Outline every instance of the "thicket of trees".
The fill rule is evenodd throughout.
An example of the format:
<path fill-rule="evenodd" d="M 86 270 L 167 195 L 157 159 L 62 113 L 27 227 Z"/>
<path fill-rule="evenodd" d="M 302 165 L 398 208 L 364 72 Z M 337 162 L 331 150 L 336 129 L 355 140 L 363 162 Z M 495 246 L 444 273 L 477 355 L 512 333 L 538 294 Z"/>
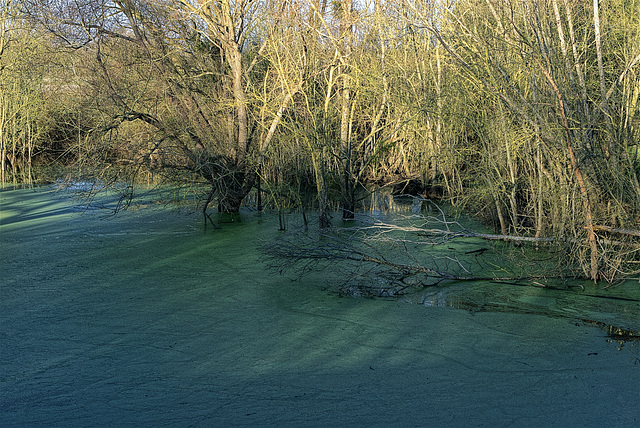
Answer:
<path fill-rule="evenodd" d="M 639 271 L 638 225 L 640 220 L 640 112 L 640 0 L 443 0 L 177 0 L 0 0 L 0 150 L 2 182 L 34 181 L 37 166 L 63 165 L 81 175 L 108 183 L 144 181 L 197 184 L 207 189 L 207 204 L 215 200 L 222 211 L 236 211 L 253 188 L 267 189 L 276 200 L 299 205 L 312 189 L 321 222 L 326 224 L 329 201 L 340 201 L 345 219 L 351 216 L 364 188 L 412 181 L 495 224 L 503 235 L 560 238 L 572 263 L 580 265 L 586 277 L 609 280 Z"/>

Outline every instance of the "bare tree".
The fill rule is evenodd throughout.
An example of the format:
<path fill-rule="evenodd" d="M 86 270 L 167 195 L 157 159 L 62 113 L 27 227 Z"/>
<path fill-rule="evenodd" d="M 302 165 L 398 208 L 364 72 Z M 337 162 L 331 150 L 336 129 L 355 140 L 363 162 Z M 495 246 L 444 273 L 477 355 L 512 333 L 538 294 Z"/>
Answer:
<path fill-rule="evenodd" d="M 41 100 L 43 83 L 40 68 L 30 60 L 37 58 L 42 47 L 39 33 L 30 31 L 23 13 L 21 0 L 0 0 L 0 184 L 10 181 L 15 184 L 19 182 L 31 184 L 34 178 L 32 163 L 36 156 L 40 130 L 38 124 L 41 120 L 42 104 Z"/>
<path fill-rule="evenodd" d="M 278 51 L 277 39 L 282 36 L 295 38 L 291 17 L 285 16 L 281 4 L 266 4 L 254 1 L 170 2 L 87 0 L 83 2 L 46 2 L 32 5 L 33 14 L 69 48 L 93 52 L 95 63 L 87 67 L 87 79 L 111 120 L 105 120 L 103 131 L 113 132 L 129 122 L 142 122 L 150 138 L 131 152 L 158 170 L 170 171 L 174 178 L 199 179 L 210 186 L 205 207 L 216 197 L 220 211 L 231 212 L 238 210 L 244 198 L 254 186 L 259 168 L 275 135 L 283 115 L 301 86 L 303 75 L 297 71 L 303 59 L 301 52 L 291 49 Z M 282 59 L 278 64 L 270 61 L 278 56 Z"/>

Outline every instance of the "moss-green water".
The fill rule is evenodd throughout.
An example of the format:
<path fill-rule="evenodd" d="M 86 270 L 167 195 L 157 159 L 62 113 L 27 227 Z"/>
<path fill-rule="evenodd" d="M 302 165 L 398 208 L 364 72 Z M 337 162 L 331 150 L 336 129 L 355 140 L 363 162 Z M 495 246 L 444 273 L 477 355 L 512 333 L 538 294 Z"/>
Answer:
<path fill-rule="evenodd" d="M 245 212 L 240 222 L 224 223 L 222 230 L 203 229 L 200 215 L 155 205 L 110 216 L 108 209 L 84 209 L 67 195 L 41 190 L 0 190 L 0 426 L 604 426 L 637 426 L 640 419 L 636 404 L 640 399 L 640 358 L 638 346 L 610 344 L 602 330 L 578 321 L 585 313 L 599 321 L 630 325 L 637 319 L 631 302 L 591 298 L 577 304 L 574 293 L 498 285 L 490 293 L 483 284 L 454 284 L 394 300 L 343 298 L 325 288 L 324 276 L 334 272 L 281 276 L 268 270 L 258 243 L 279 236 L 277 214 Z M 455 301 L 474 302 L 472 310 L 453 309 Z M 507 311 L 482 310 L 482 304 L 512 308 Z"/>

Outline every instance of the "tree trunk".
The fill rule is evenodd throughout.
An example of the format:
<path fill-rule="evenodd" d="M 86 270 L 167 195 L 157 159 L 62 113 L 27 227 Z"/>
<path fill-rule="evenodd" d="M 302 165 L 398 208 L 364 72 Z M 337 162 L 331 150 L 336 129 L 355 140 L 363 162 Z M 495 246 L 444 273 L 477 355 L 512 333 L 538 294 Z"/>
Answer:
<path fill-rule="evenodd" d="M 241 206 L 244 199 L 246 195 L 242 195 L 242 192 L 235 192 L 228 189 L 226 193 L 218 198 L 218 211 L 222 213 L 235 213 L 239 212 Z"/>
<path fill-rule="evenodd" d="M 339 69 L 339 75 L 342 75 L 341 100 L 340 137 L 343 173 L 343 187 L 342 191 L 343 207 L 343 219 L 354 219 L 355 197 L 352 158 L 353 152 L 351 131 L 352 125 L 352 103 L 350 67 L 345 63 L 351 58 L 351 45 L 353 37 L 352 15 L 353 7 L 352 0 L 345 0 L 342 5 L 342 12 L 339 31 L 340 35 L 344 42 L 340 56 L 343 63 Z"/>
<path fill-rule="evenodd" d="M 236 166 L 244 165 L 249 141 L 248 122 L 247 107 L 246 109 L 247 98 L 243 86 L 243 77 L 242 56 L 240 52 L 233 48 L 227 55 L 228 60 L 232 76 L 232 87 L 235 104 L 235 108 L 237 125 L 237 135 Z"/>
<path fill-rule="evenodd" d="M 547 70 L 539 63 L 537 64 L 547 79 L 557 96 L 559 112 L 563 122 L 568 152 L 571 166 L 577 182 L 583 205 L 585 220 L 585 228 L 588 234 L 588 241 L 590 252 L 590 263 L 589 276 L 595 283 L 599 276 L 599 268 L 598 264 L 599 254 L 594 228 L 591 204 L 586 184 L 574 152 L 572 140 L 568 121 L 564 107 L 564 100 L 557 85 Z"/>
<path fill-rule="evenodd" d="M 240 171 L 226 173 L 223 178 L 218 178 L 213 184 L 216 189 L 218 197 L 218 208 L 219 212 L 228 213 L 238 213 L 245 198 L 254 186 L 256 181 L 256 173 Z"/>

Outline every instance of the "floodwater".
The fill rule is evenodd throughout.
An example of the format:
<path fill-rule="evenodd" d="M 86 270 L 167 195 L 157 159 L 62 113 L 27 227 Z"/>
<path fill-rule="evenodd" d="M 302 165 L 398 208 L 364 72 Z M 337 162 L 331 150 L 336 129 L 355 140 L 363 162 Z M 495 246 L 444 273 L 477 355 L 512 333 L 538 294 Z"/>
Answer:
<path fill-rule="evenodd" d="M 606 289 L 590 284 L 561 290 L 503 284 L 451 283 L 393 299 L 342 297 L 324 281 L 332 272 L 281 275 L 268 269 L 259 245 L 280 235 L 277 213 L 247 211 L 218 230 L 203 228 L 201 214 L 147 202 L 110 217 L 109 205 L 86 208 L 68 195 L 45 187 L 32 190 L 0 190 L 0 427 L 146 426 L 155 427 L 306 427 L 310 426 L 539 427 L 636 427 L 640 425 L 640 347 L 632 335 L 640 329 L 639 284 L 630 283 Z M 627 332 L 612 339 L 608 333 Z M 291 214 L 288 225 L 299 221 Z"/>

